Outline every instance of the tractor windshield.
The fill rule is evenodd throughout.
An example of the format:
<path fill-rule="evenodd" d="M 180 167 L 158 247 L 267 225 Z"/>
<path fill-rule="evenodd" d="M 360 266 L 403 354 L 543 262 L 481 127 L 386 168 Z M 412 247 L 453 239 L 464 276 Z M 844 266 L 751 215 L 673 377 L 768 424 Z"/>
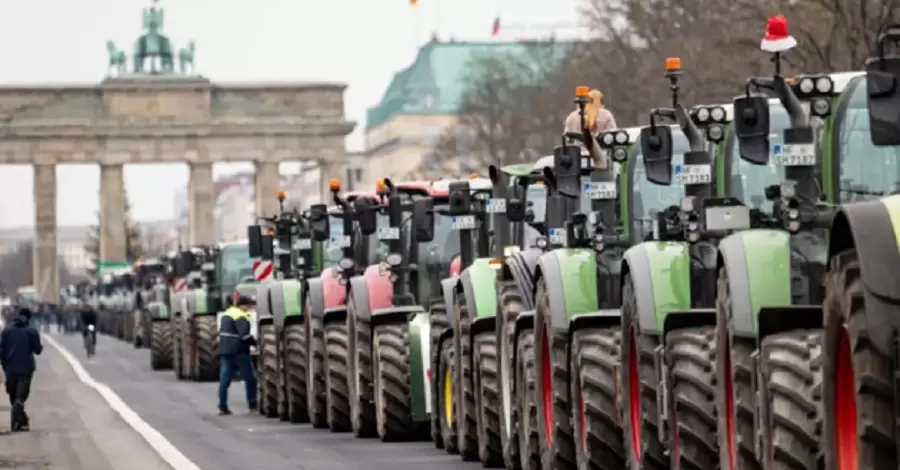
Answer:
<path fill-rule="evenodd" d="M 870 125 L 867 104 L 867 88 L 865 79 L 858 79 L 855 87 L 851 87 L 846 104 L 835 117 L 835 130 L 837 141 L 836 156 L 840 165 L 840 176 L 838 182 L 840 186 L 839 202 L 851 202 L 871 199 L 900 190 L 900 147 L 895 146 L 885 147 L 878 147 L 873 144 L 870 134 Z"/>
<path fill-rule="evenodd" d="M 768 165 L 758 165 L 748 162 L 741 158 L 737 137 L 732 132 L 729 138 L 726 150 L 728 154 L 725 161 L 731 162 L 728 187 L 730 195 L 738 198 L 752 208 L 757 208 L 769 213 L 772 209 L 772 202 L 765 199 L 764 191 L 766 187 L 779 184 L 784 178 L 784 170 L 778 157 L 780 147 L 782 143 L 784 130 L 790 126 L 790 119 L 784 107 L 776 101 L 772 101 L 769 108 L 770 120 L 770 132 L 769 136 L 770 152 Z"/>
<path fill-rule="evenodd" d="M 683 184 L 673 184 L 666 186 L 655 184 L 647 179 L 640 142 L 632 146 L 632 153 L 627 159 L 632 163 L 631 206 L 632 233 L 644 239 L 647 234 L 652 233 L 652 222 L 656 213 L 660 212 L 673 205 L 679 206 L 685 194 L 685 188 Z M 687 139 L 680 130 L 672 128 L 673 155 L 672 166 L 683 164 L 683 154 L 690 149 Z"/>
<path fill-rule="evenodd" d="M 222 292 L 231 292 L 234 288 L 244 277 L 253 276 L 253 272 L 252 261 L 249 255 L 248 243 L 236 243 L 226 245 L 221 249 L 219 263 L 219 276 Z"/>
<path fill-rule="evenodd" d="M 342 251 L 339 245 L 331 241 L 343 236 L 343 225 L 344 223 L 343 216 L 339 214 L 329 214 L 329 227 L 330 231 L 329 236 L 329 241 L 325 241 L 324 254 L 324 269 L 337 265 L 342 257 Z"/>

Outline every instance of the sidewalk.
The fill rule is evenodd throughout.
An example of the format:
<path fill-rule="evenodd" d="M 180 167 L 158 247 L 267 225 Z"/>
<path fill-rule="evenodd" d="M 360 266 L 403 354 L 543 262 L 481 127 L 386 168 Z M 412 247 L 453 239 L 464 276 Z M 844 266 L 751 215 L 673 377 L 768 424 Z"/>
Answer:
<path fill-rule="evenodd" d="M 23 470 L 115 470 L 119 469 L 140 470 L 172 470 L 146 442 L 123 421 L 94 390 L 80 382 L 71 367 L 57 350 L 44 341 L 44 353 L 38 357 L 37 371 L 26 407 L 31 421 L 31 431 L 11 433 L 9 429 L 9 405 L 4 392 L 0 397 L 0 468 L 13 468 Z"/>

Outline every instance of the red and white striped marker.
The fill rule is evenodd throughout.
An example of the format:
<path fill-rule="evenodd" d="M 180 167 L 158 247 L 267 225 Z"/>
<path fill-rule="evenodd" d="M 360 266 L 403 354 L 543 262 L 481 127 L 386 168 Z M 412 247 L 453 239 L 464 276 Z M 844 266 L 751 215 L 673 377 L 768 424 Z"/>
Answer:
<path fill-rule="evenodd" d="M 180 292 L 184 291 L 188 284 L 187 279 L 183 278 L 178 278 L 180 279 L 175 279 L 173 286 L 175 292 Z"/>
<path fill-rule="evenodd" d="M 254 277 L 257 282 L 261 282 L 271 277 L 273 273 L 273 261 L 269 260 L 265 260 L 261 261 L 254 261 L 253 266 Z"/>

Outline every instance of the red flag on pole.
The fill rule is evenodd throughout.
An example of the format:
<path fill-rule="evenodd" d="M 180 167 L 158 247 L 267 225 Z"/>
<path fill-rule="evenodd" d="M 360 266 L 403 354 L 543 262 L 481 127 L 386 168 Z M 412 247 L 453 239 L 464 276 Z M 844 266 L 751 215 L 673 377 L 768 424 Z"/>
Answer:
<path fill-rule="evenodd" d="M 499 33 L 500 29 L 500 19 L 498 15 L 494 20 L 492 27 L 491 35 L 496 37 Z"/>

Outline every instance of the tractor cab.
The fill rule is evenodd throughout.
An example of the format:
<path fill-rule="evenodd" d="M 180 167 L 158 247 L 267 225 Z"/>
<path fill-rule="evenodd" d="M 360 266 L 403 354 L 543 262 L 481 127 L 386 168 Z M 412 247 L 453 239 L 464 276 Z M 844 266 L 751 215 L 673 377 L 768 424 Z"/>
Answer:
<path fill-rule="evenodd" d="M 340 276 L 340 285 L 347 286 L 351 277 L 362 274 L 368 264 L 370 247 L 370 236 L 375 234 L 377 229 L 376 200 L 370 196 L 355 195 L 352 199 L 340 194 L 340 182 L 334 178 L 330 183 L 330 189 L 335 206 L 334 215 L 341 219 L 340 233 L 336 235 L 332 228 L 329 243 L 332 247 L 338 247 L 341 251 L 341 257 L 337 263 L 337 269 L 334 276 Z"/>
<path fill-rule="evenodd" d="M 470 267 L 476 259 L 490 257 L 492 219 L 488 214 L 499 211 L 499 199 L 492 199 L 492 186 L 490 181 L 473 175 L 469 180 L 461 180 L 449 182 L 447 206 L 434 209 L 435 214 L 449 219 L 451 230 L 456 233 L 459 250 L 459 273 Z"/>

